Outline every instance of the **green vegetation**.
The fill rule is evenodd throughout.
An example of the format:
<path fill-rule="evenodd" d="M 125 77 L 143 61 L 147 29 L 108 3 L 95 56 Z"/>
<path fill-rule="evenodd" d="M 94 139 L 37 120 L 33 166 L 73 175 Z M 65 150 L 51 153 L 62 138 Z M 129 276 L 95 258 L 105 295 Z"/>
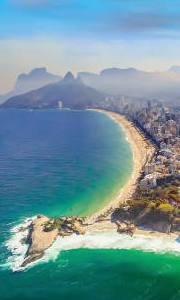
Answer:
<path fill-rule="evenodd" d="M 60 218 L 53 218 L 55 219 L 51 219 L 48 221 L 47 222 L 44 227 L 44 231 L 48 232 L 53 230 L 56 229 L 61 230 L 61 226 L 63 225 L 63 220 Z"/>
<path fill-rule="evenodd" d="M 148 192 L 143 192 L 137 189 L 134 199 L 127 201 L 126 206 L 122 205 L 120 208 L 115 211 L 112 217 L 116 222 L 116 220 L 132 222 L 137 225 L 144 226 L 156 230 L 164 232 L 175 231 L 180 231 L 180 210 L 179 206 L 180 202 L 180 197 L 179 192 L 180 180 L 175 181 L 170 183 L 163 184 L 154 189 L 149 190 Z"/>
<path fill-rule="evenodd" d="M 172 214 L 173 213 L 175 208 L 171 205 L 167 203 L 162 203 L 158 206 L 158 210 L 163 213 Z"/>
<path fill-rule="evenodd" d="M 172 203 L 177 202 L 175 203 L 180 204 L 180 193 L 179 189 L 180 185 L 180 180 L 175 180 L 169 183 L 165 183 L 156 187 L 155 189 L 151 189 L 146 192 L 141 191 L 138 189 L 136 194 L 138 194 L 138 198 L 142 199 L 143 198 L 149 200 L 157 201 L 162 202 L 170 202 L 168 203 L 174 202 Z"/>
<path fill-rule="evenodd" d="M 77 231 L 77 226 L 81 226 L 83 224 L 84 218 L 74 217 L 61 217 L 57 218 L 53 218 L 46 222 L 45 226 L 44 227 L 44 231 L 48 232 L 54 230 L 54 229 L 58 229 L 58 231 L 62 233 L 63 232 L 69 232 L 69 233 L 73 231 Z"/>

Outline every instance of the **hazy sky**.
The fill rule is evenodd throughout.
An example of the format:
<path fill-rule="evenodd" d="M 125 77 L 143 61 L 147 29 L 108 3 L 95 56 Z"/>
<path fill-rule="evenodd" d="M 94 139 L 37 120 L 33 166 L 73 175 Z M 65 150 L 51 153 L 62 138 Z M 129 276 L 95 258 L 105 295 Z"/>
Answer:
<path fill-rule="evenodd" d="M 17 74 L 30 71 L 34 67 L 46 66 L 52 72 L 63 75 L 68 70 L 75 72 L 84 70 L 99 72 L 101 69 L 109 67 L 135 67 L 148 70 L 165 70 L 171 65 L 180 64 L 180 0 L 84 0 L 0 0 L 0 94 L 12 88 Z"/>

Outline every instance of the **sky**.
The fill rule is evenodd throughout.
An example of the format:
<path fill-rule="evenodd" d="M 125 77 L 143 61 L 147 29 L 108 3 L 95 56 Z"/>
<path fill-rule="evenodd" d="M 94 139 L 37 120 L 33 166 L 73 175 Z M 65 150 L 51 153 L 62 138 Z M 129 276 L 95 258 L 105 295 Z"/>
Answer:
<path fill-rule="evenodd" d="M 180 65 L 180 0 L 60 0 L 0 0 L 0 95 L 12 89 L 18 74 L 29 71 L 36 67 L 47 67 L 50 72 L 62 75 L 69 70 L 75 73 L 81 71 L 100 72 L 102 69 L 110 67 L 119 67 L 121 68 L 132 67 L 145 70 L 166 70 L 172 65 Z"/>

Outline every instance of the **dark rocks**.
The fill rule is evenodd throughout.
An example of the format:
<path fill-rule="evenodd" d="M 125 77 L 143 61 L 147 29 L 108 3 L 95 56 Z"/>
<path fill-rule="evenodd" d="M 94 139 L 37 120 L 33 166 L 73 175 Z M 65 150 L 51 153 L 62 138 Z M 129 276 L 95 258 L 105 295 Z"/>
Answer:
<path fill-rule="evenodd" d="M 27 257 L 24 261 L 21 266 L 22 267 L 24 268 L 25 267 L 29 264 L 43 257 L 44 253 L 45 252 L 40 252 L 42 253 L 37 253 L 30 256 L 27 256 Z"/>
<path fill-rule="evenodd" d="M 136 228 L 136 226 L 134 224 L 125 222 L 121 223 L 122 222 L 116 222 L 117 226 L 117 232 L 121 233 L 121 234 L 125 233 L 123 234 L 129 234 L 127 235 L 133 236 L 135 232 Z"/>

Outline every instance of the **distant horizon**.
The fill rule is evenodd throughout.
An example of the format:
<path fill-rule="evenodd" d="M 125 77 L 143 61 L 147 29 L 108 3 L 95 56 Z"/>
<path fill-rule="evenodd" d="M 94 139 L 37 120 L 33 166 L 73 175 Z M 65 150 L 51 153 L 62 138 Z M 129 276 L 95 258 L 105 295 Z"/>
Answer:
<path fill-rule="evenodd" d="M 31 71 L 38 69 L 46 69 L 47 72 L 52 74 L 55 75 L 63 77 L 69 72 L 71 72 L 76 78 L 78 74 L 78 73 L 85 72 L 100 75 L 100 74 L 103 70 L 110 69 L 122 69 L 120 70 L 134 69 L 138 71 L 146 72 L 151 73 L 162 73 L 170 71 L 170 69 L 175 67 L 179 68 L 179 75 L 180 73 L 180 64 L 178 65 L 171 65 L 165 69 L 166 68 L 159 70 L 161 69 L 158 70 L 144 69 L 133 66 L 122 67 L 122 66 L 108 66 L 96 71 L 86 70 L 78 70 L 74 71 L 70 69 L 65 70 L 65 71 L 60 73 L 54 72 L 44 65 L 31 67 L 26 70 L 16 74 L 14 77 L 14 78 L 10 84 L 8 85 L 7 89 L 1 90 L 0 88 L 0 95 L 3 95 L 11 91 L 15 86 L 17 80 L 20 75 L 24 74 L 28 75 L 32 72 Z"/>

